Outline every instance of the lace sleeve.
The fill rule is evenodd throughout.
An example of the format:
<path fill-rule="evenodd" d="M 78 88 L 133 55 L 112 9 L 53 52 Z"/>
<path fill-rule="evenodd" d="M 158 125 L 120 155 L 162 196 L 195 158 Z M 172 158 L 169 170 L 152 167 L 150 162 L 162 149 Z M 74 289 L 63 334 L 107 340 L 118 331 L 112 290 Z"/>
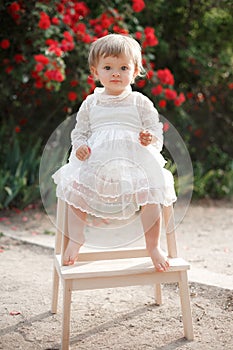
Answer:
<path fill-rule="evenodd" d="M 76 150 L 82 145 L 87 144 L 87 141 L 90 136 L 91 133 L 89 119 L 89 112 L 87 100 L 85 100 L 82 104 L 77 114 L 76 119 L 76 124 L 74 129 L 72 130 L 71 135 L 71 142 L 74 149 Z"/>
<path fill-rule="evenodd" d="M 145 96 L 141 94 L 140 93 L 140 98 L 137 99 L 137 105 L 141 119 L 143 127 L 144 130 L 148 130 L 156 139 L 152 146 L 154 146 L 160 151 L 162 150 L 163 144 L 163 125 L 159 120 L 159 115 L 157 110 L 154 106 L 151 100 Z"/>

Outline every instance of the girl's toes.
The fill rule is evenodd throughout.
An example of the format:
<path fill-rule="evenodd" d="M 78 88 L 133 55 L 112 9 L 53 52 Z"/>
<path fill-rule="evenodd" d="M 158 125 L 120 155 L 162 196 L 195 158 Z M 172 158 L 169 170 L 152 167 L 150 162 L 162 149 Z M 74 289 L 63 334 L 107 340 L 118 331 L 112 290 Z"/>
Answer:
<path fill-rule="evenodd" d="M 77 258 L 72 258 L 71 256 L 67 257 L 68 256 L 64 257 L 63 264 L 64 266 L 68 266 L 72 265 L 76 262 Z"/>
<path fill-rule="evenodd" d="M 169 266 L 169 261 L 165 261 L 164 263 L 160 263 L 156 265 L 156 269 L 158 272 L 162 272 L 167 271 L 170 265 Z"/>
<path fill-rule="evenodd" d="M 65 266 L 69 266 L 70 264 L 70 260 L 66 258 L 63 260 L 63 265 Z"/>
<path fill-rule="evenodd" d="M 156 270 L 159 272 L 164 272 L 165 270 L 162 263 L 158 264 L 157 263 Z"/>

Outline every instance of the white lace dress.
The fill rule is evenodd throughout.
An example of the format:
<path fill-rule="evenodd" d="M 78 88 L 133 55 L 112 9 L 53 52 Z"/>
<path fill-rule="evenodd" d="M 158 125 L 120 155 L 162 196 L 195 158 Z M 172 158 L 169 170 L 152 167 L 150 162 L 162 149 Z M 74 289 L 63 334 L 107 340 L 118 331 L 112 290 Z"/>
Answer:
<path fill-rule="evenodd" d="M 105 94 L 104 88 L 96 88 L 93 94 L 88 96 L 81 106 L 76 119 L 76 125 L 71 134 L 72 146 L 72 151 L 67 164 L 63 166 L 52 176 L 57 186 L 56 195 L 71 205 L 97 217 L 117 219 L 126 219 L 132 216 L 143 205 L 150 203 L 162 204 L 167 206 L 176 201 L 173 177 L 169 171 L 164 169 L 165 161 L 161 153 L 163 142 L 162 124 L 159 120 L 157 111 L 150 100 L 139 92 L 133 92 L 131 88 L 124 91 L 120 96 L 110 96 Z M 141 145 L 139 141 L 139 134 L 140 130 L 149 130 L 157 139 L 155 144 L 146 147 Z M 76 150 L 83 144 L 87 144 L 91 150 L 90 157 L 84 161 L 79 161 L 75 155 Z"/>

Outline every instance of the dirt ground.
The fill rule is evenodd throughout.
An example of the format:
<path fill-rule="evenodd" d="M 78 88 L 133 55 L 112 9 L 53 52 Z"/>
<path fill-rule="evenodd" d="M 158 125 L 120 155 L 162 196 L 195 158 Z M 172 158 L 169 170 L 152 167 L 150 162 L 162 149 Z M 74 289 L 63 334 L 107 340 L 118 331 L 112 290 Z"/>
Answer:
<path fill-rule="evenodd" d="M 233 288 L 222 288 L 203 283 L 190 282 L 190 290 L 195 338 L 193 342 L 184 340 L 178 291 L 175 285 L 163 285 L 163 306 L 155 306 L 152 286 L 86 291 L 73 293 L 70 346 L 72 350 L 85 349 L 142 350 L 147 349 L 170 350 L 218 350 L 233 349 Z M 1 270 L 0 291 L 1 298 L 0 313 L 0 349 L 9 350 L 17 349 L 28 350 L 52 350 L 59 349 L 61 330 L 61 293 L 60 293 L 58 314 L 54 315 L 50 314 L 53 251 L 49 248 L 43 248 L 37 245 L 24 243 L 8 237 L 10 232 L 19 237 L 27 235 L 33 237 L 51 234 L 54 229 L 44 214 L 34 209 L 18 213 L 12 212 L 0 213 L 2 218 L 0 224 L 1 239 L 0 244 L 0 266 Z M 233 210 L 232 202 L 205 202 L 191 205 L 183 221 L 178 228 L 178 238 L 180 255 L 190 261 L 192 269 L 218 275 L 225 279 L 233 279 L 233 242 L 232 238 Z"/>

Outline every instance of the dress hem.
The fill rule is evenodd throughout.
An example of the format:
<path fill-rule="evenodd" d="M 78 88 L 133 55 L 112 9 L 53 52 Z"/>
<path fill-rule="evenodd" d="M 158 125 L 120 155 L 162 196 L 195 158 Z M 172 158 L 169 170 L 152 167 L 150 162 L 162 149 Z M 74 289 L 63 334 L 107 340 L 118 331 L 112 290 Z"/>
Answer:
<path fill-rule="evenodd" d="M 149 204 L 154 204 L 161 205 L 167 207 L 168 207 L 174 203 L 176 202 L 177 198 L 174 199 L 169 202 L 163 203 L 152 201 L 147 201 L 143 203 L 137 204 L 137 207 L 133 213 L 129 215 L 120 217 L 101 215 L 99 213 L 99 215 L 94 212 L 91 212 L 90 210 L 82 208 L 81 206 L 78 206 L 73 203 L 72 203 L 66 199 L 61 197 L 62 196 L 56 196 L 59 198 L 67 203 L 67 204 L 72 206 L 77 209 L 81 210 L 81 211 L 98 218 L 104 219 L 119 220 L 126 220 L 135 215 L 135 213 L 139 211 L 141 206 L 143 206 Z"/>

